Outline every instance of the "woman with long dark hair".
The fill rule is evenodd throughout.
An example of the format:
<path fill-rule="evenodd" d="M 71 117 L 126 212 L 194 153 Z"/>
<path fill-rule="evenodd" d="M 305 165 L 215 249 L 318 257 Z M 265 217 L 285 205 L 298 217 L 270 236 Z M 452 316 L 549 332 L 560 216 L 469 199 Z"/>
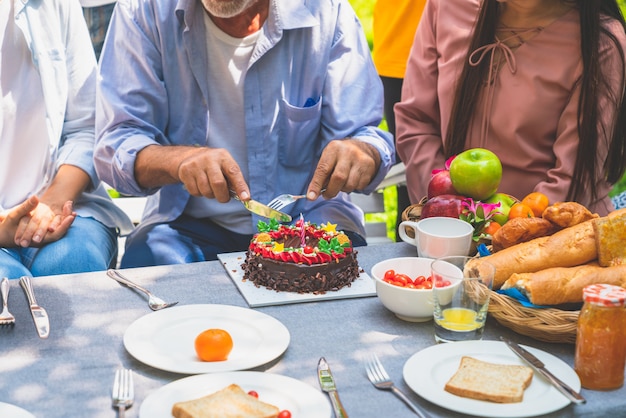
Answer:
<path fill-rule="evenodd" d="M 503 177 L 499 191 L 521 198 L 533 190 L 545 193 L 551 201 L 576 200 L 602 215 L 614 210 L 608 192 L 626 171 L 626 108 L 624 103 L 625 81 L 626 23 L 615 0 L 469 0 L 461 2 L 429 0 L 418 29 L 405 76 L 402 100 L 396 107 L 398 153 L 407 166 L 407 180 L 412 201 L 416 202 L 425 195 L 432 169 L 443 167 L 446 159 L 466 149 L 480 147 L 489 149 L 498 155 L 503 165 Z"/>

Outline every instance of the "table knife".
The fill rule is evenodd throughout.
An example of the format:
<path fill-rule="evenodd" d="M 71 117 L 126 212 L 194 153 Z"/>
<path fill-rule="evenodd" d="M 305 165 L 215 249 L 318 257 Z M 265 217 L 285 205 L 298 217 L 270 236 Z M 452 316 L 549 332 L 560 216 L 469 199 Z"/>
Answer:
<path fill-rule="evenodd" d="M 336 385 L 329 366 L 324 357 L 321 357 L 318 363 L 318 377 L 322 390 L 328 393 L 335 413 L 335 418 L 349 418 L 340 400 L 336 389 Z"/>
<path fill-rule="evenodd" d="M 241 201 L 247 210 L 260 216 L 271 219 L 275 219 L 280 222 L 292 222 L 292 217 L 288 214 L 275 210 L 266 205 L 259 202 L 251 199 L 246 201 L 242 201 L 234 191 L 230 189 L 230 196 L 235 199 Z"/>
<path fill-rule="evenodd" d="M 578 404 L 585 403 L 586 399 L 564 382 L 555 376 L 545 367 L 544 363 L 531 353 L 516 343 L 503 337 L 500 337 L 515 354 L 532 366 L 532 368 L 545 377 L 553 386 L 574 403 Z"/>
<path fill-rule="evenodd" d="M 48 315 L 44 308 L 40 307 L 37 303 L 30 277 L 22 276 L 19 281 L 27 297 L 31 312 L 37 332 L 40 338 L 47 338 L 49 335 L 49 320 Z"/>

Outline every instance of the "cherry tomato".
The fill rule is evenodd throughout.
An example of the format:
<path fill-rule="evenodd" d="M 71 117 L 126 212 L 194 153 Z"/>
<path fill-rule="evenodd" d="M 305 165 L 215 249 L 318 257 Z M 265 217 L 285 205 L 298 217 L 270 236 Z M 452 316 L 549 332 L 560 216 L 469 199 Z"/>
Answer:
<path fill-rule="evenodd" d="M 278 415 L 278 418 L 291 418 L 292 416 L 290 412 L 291 411 L 285 410 L 281 411 L 280 412 Z"/>
<path fill-rule="evenodd" d="M 396 274 L 394 280 L 402 284 L 402 286 L 406 286 L 406 284 L 411 283 L 413 283 L 412 279 L 407 275 L 405 274 Z"/>
<path fill-rule="evenodd" d="M 393 270 L 387 270 L 384 275 L 383 281 L 384 279 L 384 281 L 393 280 L 393 279 L 395 276 L 395 271 Z"/>
<path fill-rule="evenodd" d="M 248 391 L 248 395 L 252 396 L 256 398 L 260 397 L 259 396 L 257 392 L 253 390 L 249 390 L 251 391 Z"/>

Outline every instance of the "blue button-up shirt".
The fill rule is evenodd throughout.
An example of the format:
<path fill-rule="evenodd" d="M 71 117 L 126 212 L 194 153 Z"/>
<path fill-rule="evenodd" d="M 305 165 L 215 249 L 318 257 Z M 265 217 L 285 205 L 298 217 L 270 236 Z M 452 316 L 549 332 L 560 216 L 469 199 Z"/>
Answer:
<path fill-rule="evenodd" d="M 254 199 L 265 202 L 282 193 L 303 194 L 306 190 L 323 149 L 331 140 L 351 137 L 372 145 L 380 152 L 381 164 L 377 175 L 363 193 L 371 193 L 394 163 L 394 149 L 391 135 L 377 128 L 381 120 L 383 99 L 382 86 L 370 56 L 370 52 L 359 22 L 348 2 L 343 0 L 270 0 L 270 12 L 253 51 L 245 80 L 244 99 L 248 170 L 247 181 Z M 145 189 L 136 183 L 134 168 L 137 153 L 151 144 L 210 146 L 208 97 L 212 92 L 205 73 L 209 58 L 206 46 L 205 11 L 200 0 L 120 0 L 114 13 L 100 63 L 96 126 L 98 141 L 95 153 L 96 170 L 104 180 L 122 193 L 149 196 L 142 225 L 171 221 L 182 213 L 190 196 L 180 184 L 167 185 L 157 189 Z M 340 193 L 335 199 L 311 201 L 303 199 L 288 209 L 295 219 L 302 212 L 306 220 L 317 223 L 332 221 L 341 229 L 364 233 L 363 212 L 350 202 L 346 194 Z M 259 219 L 251 216 L 251 227 Z"/>

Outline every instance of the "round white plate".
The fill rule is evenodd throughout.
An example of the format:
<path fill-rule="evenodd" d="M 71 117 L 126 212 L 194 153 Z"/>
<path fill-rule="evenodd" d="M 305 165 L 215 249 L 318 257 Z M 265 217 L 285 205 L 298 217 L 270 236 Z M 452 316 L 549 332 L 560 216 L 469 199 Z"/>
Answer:
<path fill-rule="evenodd" d="M 172 418 L 171 411 L 173 403 L 199 398 L 220 390 L 233 383 L 238 385 L 246 392 L 253 390 L 257 392 L 261 401 L 275 405 L 281 410 L 289 410 L 293 417 L 308 418 L 331 417 L 332 410 L 328 398 L 318 390 L 303 382 L 286 376 L 276 374 L 248 371 L 234 372 L 198 375 L 185 378 L 175 381 L 164 386 L 152 393 L 142 402 L 140 409 L 140 418 Z"/>
<path fill-rule="evenodd" d="M 35 416 L 29 412 L 23 409 L 11 404 L 0 402 L 0 417 L 23 418 L 35 418 Z"/>
<path fill-rule="evenodd" d="M 208 305 L 189 305 L 177 306 L 154 312 L 140 318 L 130 325 L 124 335 L 124 345 L 127 351 L 138 360 L 148 365 L 162 370 L 186 374 L 195 374 L 243 370 L 259 366 L 274 360 L 286 350 L 290 341 L 289 331 L 280 321 L 266 314 L 250 309 L 227 305 Z M 233 348 L 226 361 L 204 362 L 197 357 L 194 346 L 194 341 L 198 334 L 209 328 L 225 329 L 233 338 Z"/>
<path fill-rule="evenodd" d="M 475 400 L 454 395 L 445 391 L 444 386 L 457 370 L 462 356 L 469 356 L 486 362 L 506 364 L 527 365 L 501 341 L 466 341 L 464 342 L 445 343 L 429 347 L 415 354 L 406 361 L 403 371 L 403 376 L 407 384 L 412 390 L 425 399 L 444 408 L 458 412 L 486 417 L 531 417 L 556 411 L 568 405 L 570 401 L 536 372 L 529 387 L 525 390 L 523 401 L 519 403 L 500 404 L 491 402 Z M 530 347 L 522 346 L 545 363 L 546 368 L 578 392 L 581 386 L 579 378 L 573 369 L 563 361 L 549 353 Z"/>

